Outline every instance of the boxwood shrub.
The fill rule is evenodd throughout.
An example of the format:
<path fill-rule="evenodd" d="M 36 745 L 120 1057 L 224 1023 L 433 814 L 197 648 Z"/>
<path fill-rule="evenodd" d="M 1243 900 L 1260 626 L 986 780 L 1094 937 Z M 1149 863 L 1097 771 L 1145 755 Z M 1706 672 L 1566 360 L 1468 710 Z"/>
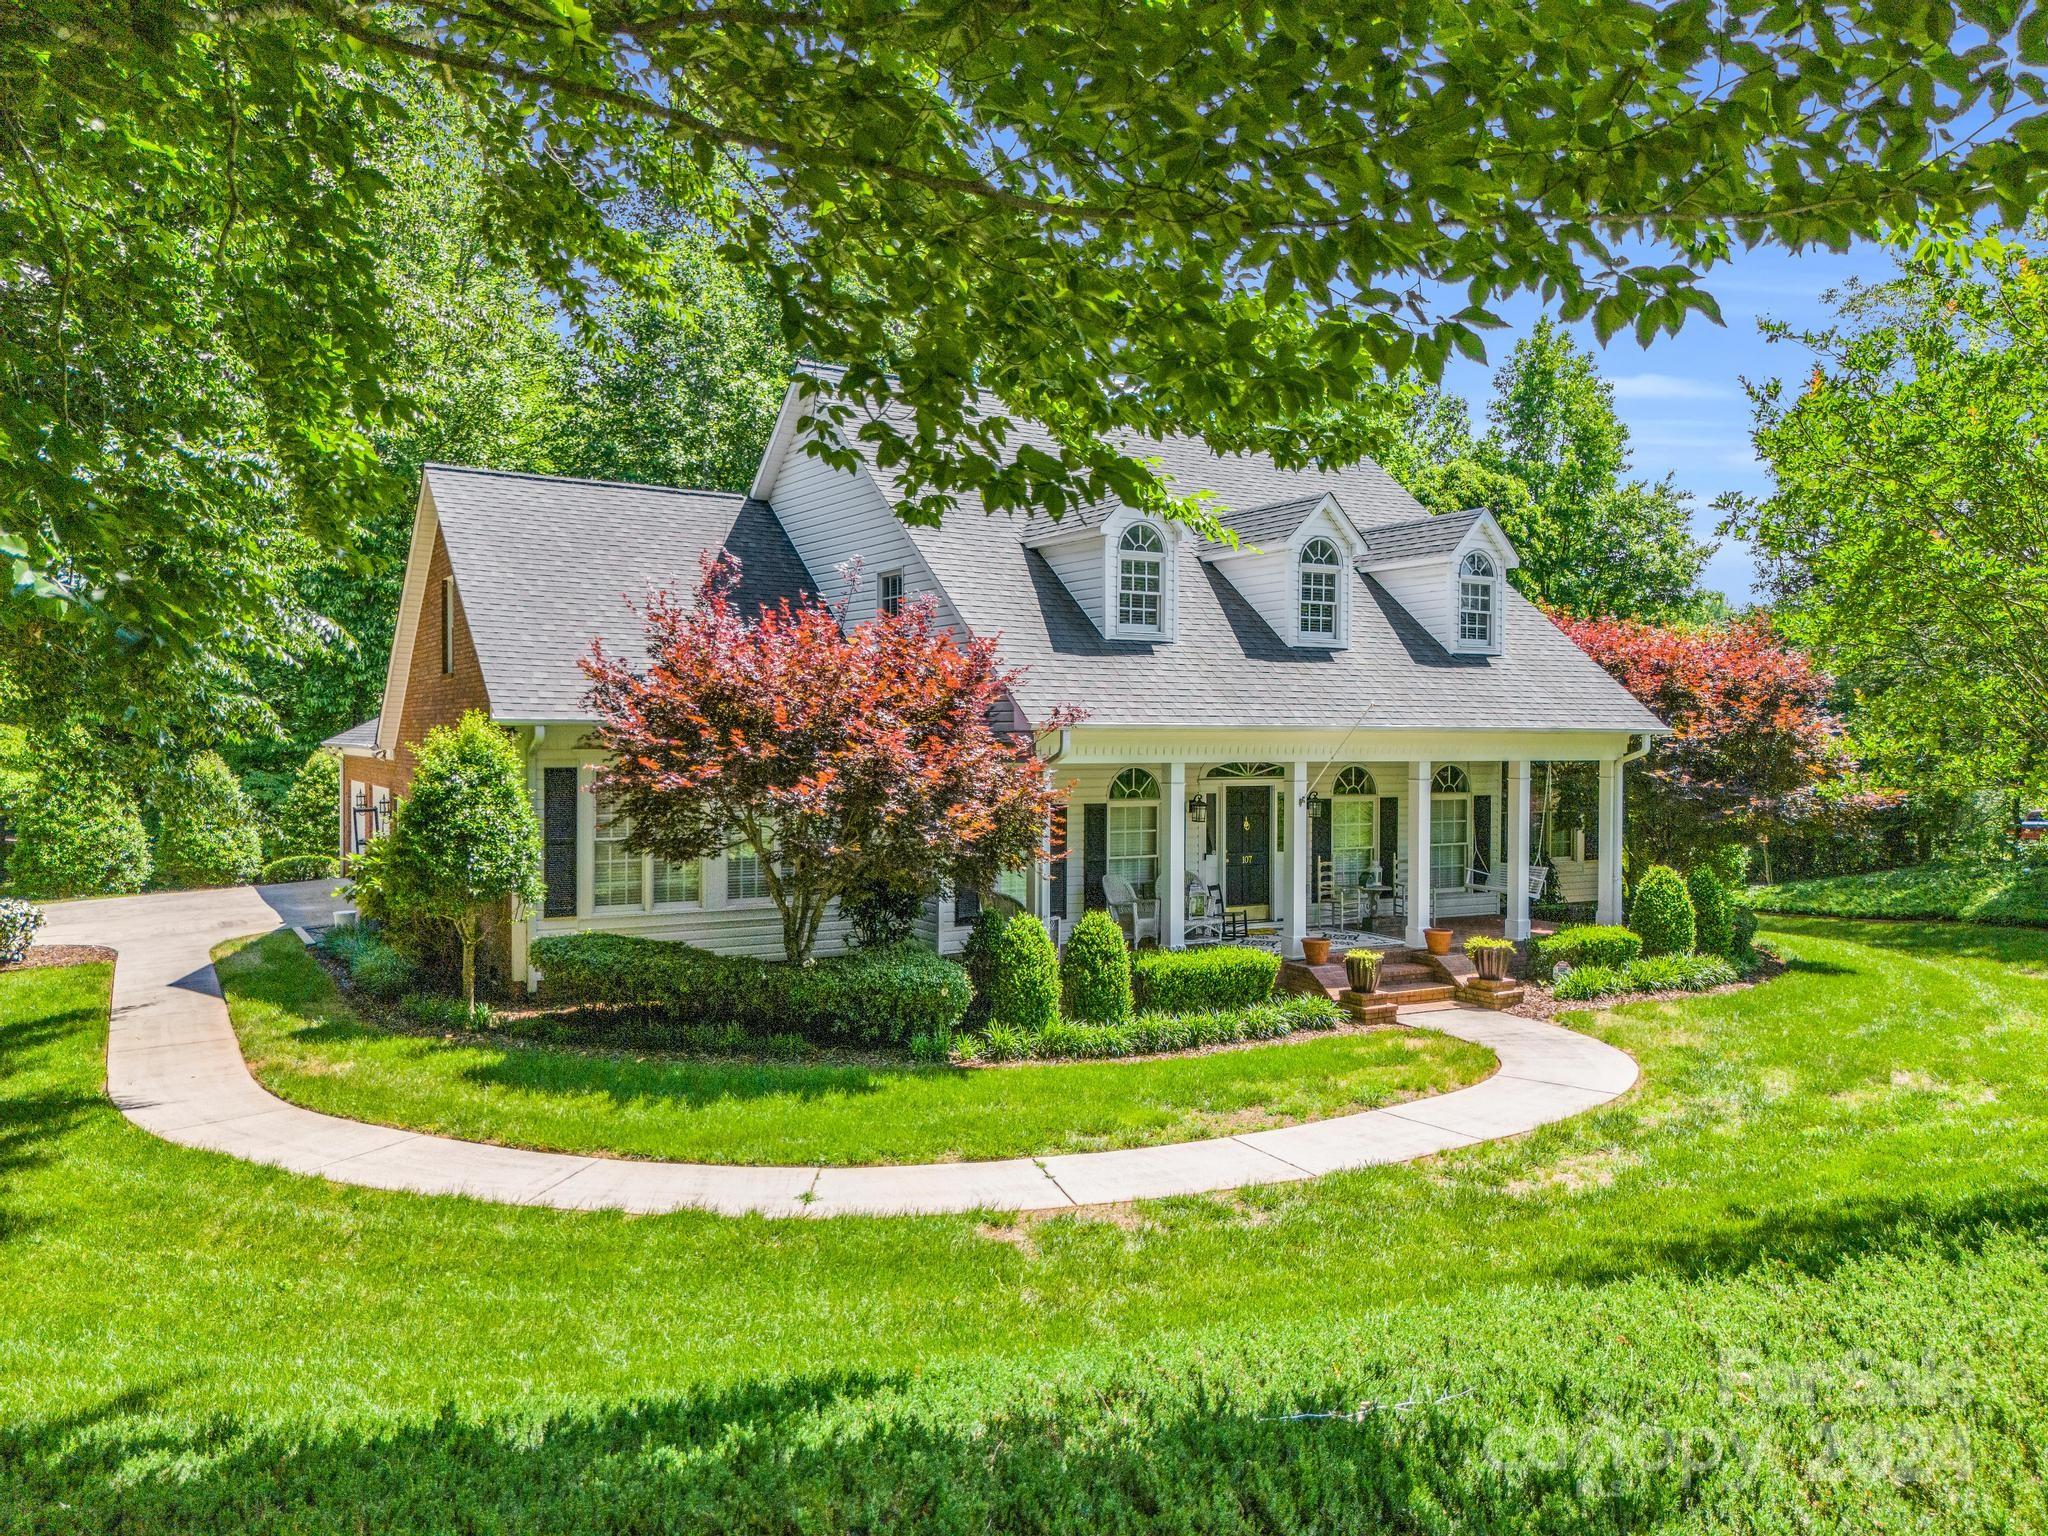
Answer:
<path fill-rule="evenodd" d="M 1015 915 L 1003 926 L 995 945 L 989 1012 L 991 1022 L 1034 1033 L 1058 1019 L 1060 1003 L 1059 957 L 1041 921 L 1030 915 Z"/>
<path fill-rule="evenodd" d="M 1120 1024 L 1131 1016 L 1133 1009 L 1130 957 L 1121 927 L 1107 910 L 1097 909 L 1085 913 L 1076 925 L 1059 959 L 1065 1011 L 1074 1020 L 1096 1024 Z"/>
<path fill-rule="evenodd" d="M 1578 967 L 1590 965 L 1619 969 L 1640 955 L 1643 947 L 1641 937 L 1628 928 L 1610 925 L 1575 925 L 1565 927 L 1535 941 L 1532 949 L 1531 974 L 1540 979 L 1547 979 L 1563 966 Z"/>
<path fill-rule="evenodd" d="M 1645 955 L 1689 954 L 1696 943 L 1696 918 L 1692 900 L 1684 881 L 1673 868 L 1665 865 L 1652 865 L 1637 886 L 1629 914 L 1631 927 L 1641 936 Z"/>
<path fill-rule="evenodd" d="M 602 933 L 545 936 L 533 945 L 532 960 L 542 973 L 545 996 L 555 1003 L 607 1005 L 635 1012 L 649 1025 L 647 1035 L 657 1040 L 680 1038 L 681 1032 L 704 1025 L 732 1025 L 755 1038 L 791 1033 L 816 1041 L 906 1043 L 918 1034 L 941 1034 L 952 1029 L 968 1008 L 969 986 L 963 969 L 913 941 L 821 959 L 806 968 L 740 956 L 723 956 L 675 942 Z"/>
<path fill-rule="evenodd" d="M 1689 873 L 1686 883 L 1695 914 L 1697 949 L 1703 954 L 1725 956 L 1734 955 L 1734 899 L 1729 889 L 1712 865 L 1700 864 Z"/>
<path fill-rule="evenodd" d="M 1134 998 L 1139 1009 L 1170 1013 L 1194 1010 L 1246 1008 L 1271 998 L 1280 967 L 1279 956 L 1265 951 L 1230 945 L 1183 951 L 1142 950 L 1132 959 Z"/>

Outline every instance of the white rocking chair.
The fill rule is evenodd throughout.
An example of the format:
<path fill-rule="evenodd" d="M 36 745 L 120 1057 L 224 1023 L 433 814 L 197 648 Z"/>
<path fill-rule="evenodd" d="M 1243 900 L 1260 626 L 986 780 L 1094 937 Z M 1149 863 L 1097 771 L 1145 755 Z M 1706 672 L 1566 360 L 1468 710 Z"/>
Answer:
<path fill-rule="evenodd" d="M 1103 890 L 1108 909 L 1125 931 L 1131 947 L 1136 949 L 1148 935 L 1156 945 L 1162 943 L 1158 901 L 1154 898 L 1140 898 L 1127 880 L 1120 876 L 1105 874 L 1103 878 Z"/>

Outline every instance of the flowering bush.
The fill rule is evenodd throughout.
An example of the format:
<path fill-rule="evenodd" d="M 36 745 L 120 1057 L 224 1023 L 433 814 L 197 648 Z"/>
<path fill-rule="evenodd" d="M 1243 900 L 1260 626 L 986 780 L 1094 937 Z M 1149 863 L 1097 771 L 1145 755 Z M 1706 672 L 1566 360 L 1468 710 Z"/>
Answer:
<path fill-rule="evenodd" d="M 16 899 L 0 899 L 0 965 L 12 965 L 23 959 L 44 922 L 44 914 L 40 908 L 28 902 Z"/>

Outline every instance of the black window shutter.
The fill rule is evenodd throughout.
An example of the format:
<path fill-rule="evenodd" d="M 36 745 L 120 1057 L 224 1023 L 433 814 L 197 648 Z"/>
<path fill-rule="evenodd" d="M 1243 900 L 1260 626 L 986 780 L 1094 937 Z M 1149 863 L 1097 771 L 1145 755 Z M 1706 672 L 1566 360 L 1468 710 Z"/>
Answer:
<path fill-rule="evenodd" d="M 1492 851 L 1493 797 L 1476 794 L 1473 798 L 1473 863 L 1476 868 L 1490 871 L 1493 863 Z"/>
<path fill-rule="evenodd" d="M 577 770 L 573 767 L 550 767 L 543 770 L 544 916 L 575 916 L 577 908 L 577 839 L 578 801 Z"/>
<path fill-rule="evenodd" d="M 1500 794 L 1503 811 L 1499 826 L 1497 847 L 1500 861 L 1505 865 L 1509 854 L 1507 834 L 1508 823 L 1512 808 L 1510 801 L 1511 783 L 1509 775 L 1509 765 L 1504 761 L 1498 764 Z"/>
<path fill-rule="evenodd" d="M 972 924 L 979 915 L 981 908 L 981 898 L 978 890 L 964 884 L 958 884 L 955 889 L 953 904 L 953 921 L 956 926 Z"/>
<path fill-rule="evenodd" d="M 1332 857 L 1332 802 L 1326 798 L 1320 798 L 1313 804 L 1310 823 L 1312 858 L 1321 863 L 1328 863 Z M 1320 864 L 1311 864 L 1312 878 L 1313 872 Z"/>
<path fill-rule="evenodd" d="M 1084 910 L 1100 909 L 1108 905 L 1102 884 L 1107 872 L 1107 804 L 1097 803 L 1084 806 L 1083 844 Z"/>
<path fill-rule="evenodd" d="M 1067 811 L 1064 806 L 1054 808 L 1051 820 L 1049 885 L 1050 889 L 1050 916 L 1064 919 L 1068 914 L 1068 872 Z"/>
<path fill-rule="evenodd" d="M 1394 886 L 1399 834 L 1399 803 L 1391 796 L 1383 796 L 1379 802 L 1379 836 L 1381 867 L 1381 884 L 1390 887 Z"/>

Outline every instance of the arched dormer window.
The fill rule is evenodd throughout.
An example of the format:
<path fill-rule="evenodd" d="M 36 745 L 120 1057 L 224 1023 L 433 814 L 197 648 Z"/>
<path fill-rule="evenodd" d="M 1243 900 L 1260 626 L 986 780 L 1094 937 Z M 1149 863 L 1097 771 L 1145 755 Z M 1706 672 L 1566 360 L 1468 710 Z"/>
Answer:
<path fill-rule="evenodd" d="M 1465 557 L 1459 568 L 1457 599 L 1459 646 L 1490 651 L 1497 646 L 1500 609 L 1498 569 L 1493 559 L 1484 552 L 1474 551 Z"/>
<path fill-rule="evenodd" d="M 1158 633 L 1164 629 L 1164 542 L 1157 528 L 1141 521 L 1126 529 L 1119 540 L 1116 583 L 1117 623 L 1120 631 Z"/>
<path fill-rule="evenodd" d="M 1305 640 L 1334 640 L 1339 635 L 1339 575 L 1341 564 L 1337 549 L 1330 540 L 1318 537 L 1304 545 L 1298 558 L 1298 599 L 1297 622 L 1298 635 Z"/>

